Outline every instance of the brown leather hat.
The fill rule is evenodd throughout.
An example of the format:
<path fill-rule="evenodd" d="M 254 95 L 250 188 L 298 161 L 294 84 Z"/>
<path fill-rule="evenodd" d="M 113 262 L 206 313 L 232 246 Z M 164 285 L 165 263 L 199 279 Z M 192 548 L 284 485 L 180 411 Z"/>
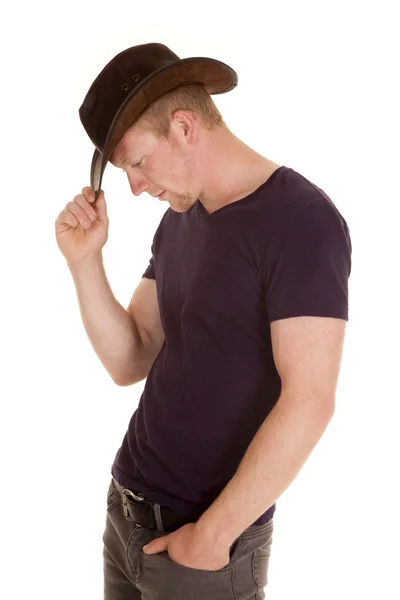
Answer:
<path fill-rule="evenodd" d="M 165 93 L 183 84 L 202 83 L 209 94 L 220 94 L 230 91 L 237 85 L 238 79 L 236 72 L 223 62 L 210 58 L 198 57 L 181 59 L 165 45 L 158 43 L 150 43 L 131 47 L 116 55 L 104 68 L 93 82 L 79 110 L 80 118 L 85 129 L 96 148 L 92 160 L 90 176 L 90 184 L 95 192 L 96 200 L 100 192 L 102 179 L 105 168 L 114 150 L 126 132 L 149 104 Z"/>

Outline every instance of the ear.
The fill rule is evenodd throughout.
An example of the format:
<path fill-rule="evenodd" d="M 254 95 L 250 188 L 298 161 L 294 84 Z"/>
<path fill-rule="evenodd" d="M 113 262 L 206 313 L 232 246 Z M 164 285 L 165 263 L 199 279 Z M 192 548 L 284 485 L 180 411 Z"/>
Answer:
<path fill-rule="evenodd" d="M 199 122 L 197 116 L 191 110 L 177 109 L 171 114 L 171 127 L 174 131 L 176 138 L 187 143 L 192 143 L 196 140 L 198 124 Z"/>

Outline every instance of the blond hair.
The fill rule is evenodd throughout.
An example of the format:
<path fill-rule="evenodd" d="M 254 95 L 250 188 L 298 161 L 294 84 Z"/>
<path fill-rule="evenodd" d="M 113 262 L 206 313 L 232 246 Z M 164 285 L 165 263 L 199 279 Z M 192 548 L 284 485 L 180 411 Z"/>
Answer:
<path fill-rule="evenodd" d="M 150 104 L 140 116 L 138 120 L 143 127 L 150 130 L 156 137 L 169 139 L 170 121 L 172 115 L 176 110 L 181 109 L 193 111 L 201 120 L 204 127 L 209 130 L 218 127 L 222 127 L 228 129 L 221 114 L 210 95 L 202 84 L 195 83 L 182 85 L 166 93 Z"/>

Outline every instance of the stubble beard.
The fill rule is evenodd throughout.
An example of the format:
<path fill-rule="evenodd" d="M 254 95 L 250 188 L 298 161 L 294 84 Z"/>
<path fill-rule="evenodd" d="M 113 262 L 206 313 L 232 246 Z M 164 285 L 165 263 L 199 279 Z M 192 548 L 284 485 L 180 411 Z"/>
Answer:
<path fill-rule="evenodd" d="M 195 202 L 196 200 L 193 196 L 189 194 L 181 195 L 177 195 L 175 194 L 177 201 L 170 202 L 171 208 L 176 212 L 187 212 L 190 208 Z"/>

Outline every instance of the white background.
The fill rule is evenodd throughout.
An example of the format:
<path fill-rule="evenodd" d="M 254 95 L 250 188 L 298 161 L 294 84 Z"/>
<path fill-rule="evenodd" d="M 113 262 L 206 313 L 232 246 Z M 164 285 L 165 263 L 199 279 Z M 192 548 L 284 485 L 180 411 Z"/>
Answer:
<path fill-rule="evenodd" d="M 94 148 L 81 123 L 77 112 L 96 74 L 119 52 L 133 45 L 157 41 L 167 45 L 181 57 L 208 56 L 224 61 L 238 71 L 239 87 L 214 99 L 234 134 L 265 156 L 299 172 L 325 190 L 349 224 L 353 247 L 349 316 L 334 418 L 295 481 L 278 500 L 267 593 L 269 600 L 304 598 L 310 600 L 399 599 L 399 414 L 399 186 L 399 21 L 395 16 L 396 2 L 313 1 L 247 2 L 100 2 L 96 0 L 76 3 L 22 2 L 2 10 L 1 45 L 1 324 L 1 562 L 0 596 L 9 600 L 25 598 L 101 600 L 102 596 L 102 539 L 111 466 L 146 382 L 123 388 L 113 383 L 91 347 L 82 323 L 73 280 L 55 241 L 54 222 L 60 210 L 89 184 L 90 163 Z M 153 234 L 168 204 L 146 195 L 132 196 L 126 177 L 109 164 L 103 180 L 110 220 L 109 239 L 102 253 L 107 275 L 116 298 L 126 307 L 148 263 Z"/>

